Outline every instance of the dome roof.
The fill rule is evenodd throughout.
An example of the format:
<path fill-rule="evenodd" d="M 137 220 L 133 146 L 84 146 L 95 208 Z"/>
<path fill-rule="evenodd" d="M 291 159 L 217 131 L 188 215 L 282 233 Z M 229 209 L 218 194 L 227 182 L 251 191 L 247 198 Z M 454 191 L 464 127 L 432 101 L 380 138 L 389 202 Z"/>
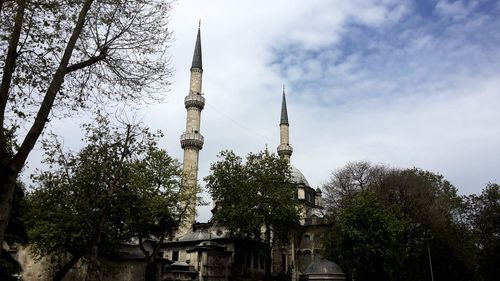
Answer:
<path fill-rule="evenodd" d="M 295 166 L 291 165 L 291 170 L 292 182 L 296 184 L 303 184 L 309 187 L 310 186 L 306 178 L 305 177 Z"/>
<path fill-rule="evenodd" d="M 335 263 L 325 259 L 321 258 L 317 258 L 314 262 L 309 265 L 304 272 L 304 274 L 343 274 L 342 269 Z"/>
<path fill-rule="evenodd" d="M 203 231 L 197 230 L 198 231 L 188 233 L 183 236 L 179 238 L 179 241 L 195 241 L 208 240 L 210 239 L 210 235 L 207 231 Z"/>

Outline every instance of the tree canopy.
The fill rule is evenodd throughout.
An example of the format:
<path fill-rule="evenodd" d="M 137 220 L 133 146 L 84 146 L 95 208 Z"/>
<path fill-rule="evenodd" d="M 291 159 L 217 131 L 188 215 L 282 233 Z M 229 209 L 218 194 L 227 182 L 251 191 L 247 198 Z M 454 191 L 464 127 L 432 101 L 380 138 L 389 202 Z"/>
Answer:
<path fill-rule="evenodd" d="M 265 259 L 265 278 L 270 278 L 271 264 L 271 250 L 278 244 L 284 244 L 288 242 L 290 230 L 298 224 L 298 216 L 299 208 L 297 200 L 295 187 L 291 182 L 290 168 L 288 162 L 266 151 L 248 154 L 245 161 L 231 151 L 222 151 L 218 156 L 222 159 L 211 165 L 210 175 L 205 178 L 209 190 L 216 205 L 213 220 L 227 227 L 233 235 L 253 240 L 261 244 L 264 249 Z"/>
<path fill-rule="evenodd" d="M 4 235 L 8 222 L 16 180 L 25 163 L 28 156 L 40 137 L 47 123 L 54 117 L 71 115 L 77 110 L 83 108 L 91 109 L 116 102 L 134 103 L 149 98 L 159 98 L 153 93 L 160 87 L 170 84 L 171 71 L 166 53 L 171 37 L 168 23 L 171 1 L 157 0 L 56 1 L 48 0 L 39 1 L 19 0 L 15 1 L 0 1 L 0 66 L 2 70 L 0 91 L 0 245 L 4 240 Z"/>
<path fill-rule="evenodd" d="M 432 259 L 433 274 L 436 280 L 471 280 L 475 274 L 475 246 L 472 240 L 472 235 L 463 220 L 465 199 L 457 195 L 457 189 L 440 175 L 419 169 L 393 169 L 382 166 L 374 166 L 365 162 L 349 164 L 345 167 L 333 173 L 330 181 L 325 184 L 329 213 L 333 222 L 333 226 L 325 242 L 325 253 L 348 270 L 350 276 L 358 280 L 422 280 L 430 278 L 431 274 L 429 263 Z"/>
<path fill-rule="evenodd" d="M 161 135 L 135 125 L 120 127 L 112 126 L 106 118 L 99 118 L 95 124 L 86 125 L 86 146 L 77 153 L 64 152 L 59 141 L 45 143 L 46 151 L 45 162 L 51 167 L 47 170 L 41 171 L 34 177 L 37 187 L 27 198 L 30 207 L 29 220 L 29 233 L 32 248 L 36 256 L 41 257 L 48 255 L 58 257 L 64 265 L 54 275 L 54 280 L 61 280 L 69 269 L 79 260 L 89 263 L 89 274 L 99 274 L 100 256 L 116 255 L 122 243 L 139 237 L 140 247 L 144 250 L 149 262 L 153 264 L 157 249 L 152 253 L 147 252 L 142 245 L 144 239 L 158 239 L 160 244 L 177 226 L 183 212 L 179 203 L 180 186 L 180 164 L 157 146 L 157 140 Z M 152 268 L 147 274 L 151 275 Z"/>
<path fill-rule="evenodd" d="M 466 213 L 467 219 L 474 241 L 477 246 L 477 267 L 480 280 L 490 281 L 497 280 L 500 275 L 500 269 L 498 265 L 500 262 L 500 185 L 493 183 L 488 183 L 480 195 L 471 195 L 466 198 L 467 202 L 466 206 L 468 209 Z"/>

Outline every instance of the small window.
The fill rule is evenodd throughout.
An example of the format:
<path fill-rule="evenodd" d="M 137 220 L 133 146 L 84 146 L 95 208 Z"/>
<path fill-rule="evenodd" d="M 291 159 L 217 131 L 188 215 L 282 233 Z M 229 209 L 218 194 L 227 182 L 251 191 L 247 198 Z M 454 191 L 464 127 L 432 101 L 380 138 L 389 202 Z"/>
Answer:
<path fill-rule="evenodd" d="M 302 243 L 303 248 L 312 248 L 312 243 L 311 236 L 308 234 L 304 234 L 303 238 Z"/>
<path fill-rule="evenodd" d="M 286 263 L 286 256 L 287 255 L 283 254 L 281 256 L 281 271 L 286 272 L 287 268 Z"/>
<path fill-rule="evenodd" d="M 299 267 L 302 271 L 304 270 L 311 264 L 312 260 L 312 256 L 310 251 L 305 251 L 300 261 L 300 267 Z"/>
<path fill-rule="evenodd" d="M 179 251 L 173 251 L 172 256 L 172 261 L 178 261 L 179 259 Z"/>

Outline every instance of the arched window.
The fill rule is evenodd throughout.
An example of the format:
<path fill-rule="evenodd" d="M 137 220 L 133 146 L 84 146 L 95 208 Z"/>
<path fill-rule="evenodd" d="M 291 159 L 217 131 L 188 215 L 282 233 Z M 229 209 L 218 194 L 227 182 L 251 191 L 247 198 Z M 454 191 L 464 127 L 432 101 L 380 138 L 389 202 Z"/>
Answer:
<path fill-rule="evenodd" d="M 299 257 L 299 268 L 302 273 L 309 265 L 312 261 L 312 256 L 311 251 L 307 250 L 306 249 Z"/>
<path fill-rule="evenodd" d="M 307 233 L 303 235 L 302 244 L 302 248 L 312 248 L 312 242 L 310 234 Z"/>

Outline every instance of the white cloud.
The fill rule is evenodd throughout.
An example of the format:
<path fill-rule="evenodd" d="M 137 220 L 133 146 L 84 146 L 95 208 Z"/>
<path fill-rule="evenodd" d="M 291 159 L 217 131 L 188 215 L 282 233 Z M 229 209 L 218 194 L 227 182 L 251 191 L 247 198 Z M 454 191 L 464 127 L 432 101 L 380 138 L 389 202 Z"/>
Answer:
<path fill-rule="evenodd" d="M 453 0 L 454 1 L 446 0 L 439 0 L 436 5 L 436 9 L 441 15 L 448 16 L 456 20 L 460 20 L 465 18 L 476 8 L 480 1 L 475 1 Z"/>

